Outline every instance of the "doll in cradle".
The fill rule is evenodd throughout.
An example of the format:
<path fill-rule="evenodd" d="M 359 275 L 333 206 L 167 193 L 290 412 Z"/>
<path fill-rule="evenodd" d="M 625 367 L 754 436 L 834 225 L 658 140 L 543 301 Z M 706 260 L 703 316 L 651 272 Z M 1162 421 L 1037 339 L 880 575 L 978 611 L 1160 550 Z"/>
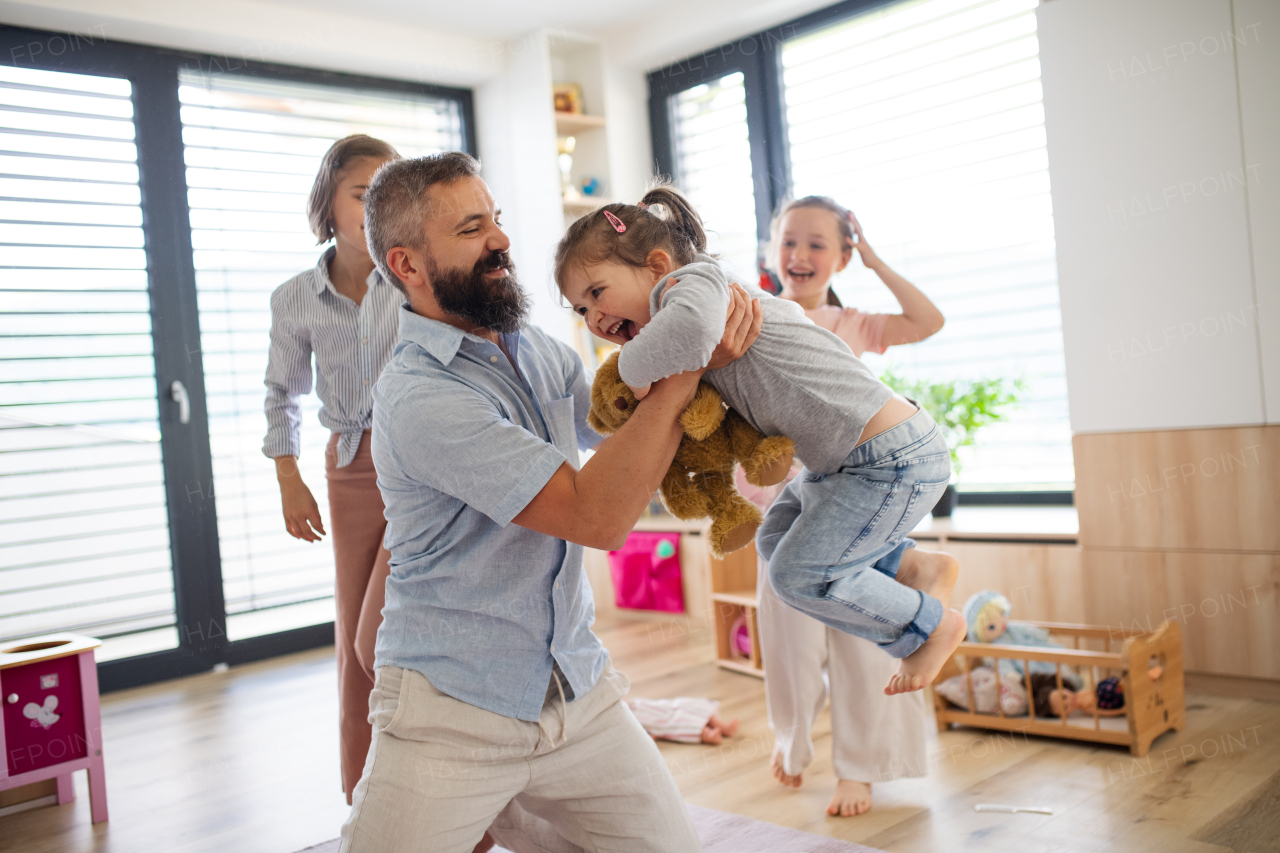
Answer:
<path fill-rule="evenodd" d="M 1009 622 L 1011 606 L 1007 598 L 995 590 L 984 590 L 971 595 L 964 605 L 963 614 L 968 627 L 968 638 L 970 642 L 1049 648 L 1064 648 L 1051 639 L 1048 632 L 1042 628 Z M 1023 660 L 1000 658 L 999 663 L 1000 672 L 1015 673 L 1024 679 L 1026 675 Z M 1056 676 L 1057 668 L 1055 664 L 1045 661 L 1029 661 L 1031 675 Z M 1063 682 L 1074 690 L 1078 690 L 1082 684 L 1079 678 L 1071 669 L 1063 668 Z"/>

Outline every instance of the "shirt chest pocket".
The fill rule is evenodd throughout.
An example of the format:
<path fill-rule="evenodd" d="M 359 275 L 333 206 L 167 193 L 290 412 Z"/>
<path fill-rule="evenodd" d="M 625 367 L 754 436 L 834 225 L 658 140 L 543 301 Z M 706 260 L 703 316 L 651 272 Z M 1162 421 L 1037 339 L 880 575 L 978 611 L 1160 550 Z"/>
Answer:
<path fill-rule="evenodd" d="M 548 401 L 543 404 L 544 413 L 553 443 L 565 456 L 571 465 L 576 469 L 580 467 L 575 419 L 574 397 L 570 397 Z"/>

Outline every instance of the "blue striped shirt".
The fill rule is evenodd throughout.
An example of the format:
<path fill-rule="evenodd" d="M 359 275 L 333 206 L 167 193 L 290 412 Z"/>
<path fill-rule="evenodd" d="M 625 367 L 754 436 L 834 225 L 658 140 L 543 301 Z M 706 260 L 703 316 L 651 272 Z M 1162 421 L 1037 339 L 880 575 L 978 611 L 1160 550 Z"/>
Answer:
<path fill-rule="evenodd" d="M 267 391 L 265 407 L 268 427 L 262 451 L 267 457 L 299 456 L 302 415 L 298 397 L 313 391 L 312 353 L 315 357 L 315 389 L 322 405 L 318 413 L 321 425 L 339 434 L 337 467 L 349 466 L 357 451 L 362 431 L 372 427 L 373 389 L 398 337 L 398 308 L 405 297 L 375 270 L 367 279 L 367 292 L 359 305 L 333 288 L 327 268 L 336 251 L 332 246 L 323 253 L 316 266 L 279 285 L 270 298 L 272 317 L 269 354 L 265 380 Z"/>

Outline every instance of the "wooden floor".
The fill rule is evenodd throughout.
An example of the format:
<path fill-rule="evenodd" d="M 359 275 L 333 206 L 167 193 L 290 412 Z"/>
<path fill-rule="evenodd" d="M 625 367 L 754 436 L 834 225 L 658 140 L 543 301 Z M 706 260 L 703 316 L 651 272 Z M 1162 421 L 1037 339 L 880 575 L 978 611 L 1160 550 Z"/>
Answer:
<path fill-rule="evenodd" d="M 685 797 L 693 803 L 900 853 L 971 850 L 983 853 L 1094 853 L 1098 851 L 1280 851 L 1280 703 L 1242 696 L 1259 692 L 1205 680 L 1214 695 L 1189 691 L 1186 731 L 1161 737 L 1147 758 L 1136 761 L 1123 749 L 963 730 L 930 735 L 930 776 L 875 786 L 873 811 L 857 818 L 829 818 L 823 813 L 833 785 L 826 716 L 817 731 L 817 758 L 800 791 L 781 789 L 766 772 L 771 743 L 766 723 L 762 681 L 714 667 L 709 632 L 669 623 L 615 618 L 596 627 L 620 669 L 630 675 L 636 696 L 702 695 L 721 700 L 726 714 L 743 720 L 739 736 L 720 747 L 662 744 L 662 751 Z M 0 817 L 0 851 L 100 851 L 107 853 L 288 853 L 336 836 L 347 809 L 338 788 L 334 663 L 331 648 L 108 695 L 102 700 L 111 821 L 91 827 L 84 773 L 77 774 L 77 802 Z M 1055 816 L 975 814 L 976 802 L 1051 806 Z"/>

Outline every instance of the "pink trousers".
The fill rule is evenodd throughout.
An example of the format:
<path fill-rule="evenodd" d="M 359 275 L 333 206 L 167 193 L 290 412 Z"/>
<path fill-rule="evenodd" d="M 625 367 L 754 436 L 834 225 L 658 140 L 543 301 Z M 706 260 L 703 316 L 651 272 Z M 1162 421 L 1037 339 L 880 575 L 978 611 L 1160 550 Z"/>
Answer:
<path fill-rule="evenodd" d="M 337 432 L 331 438 L 325 453 L 330 515 L 329 523 L 335 558 L 335 638 L 339 691 L 339 719 L 342 787 L 349 805 L 362 773 L 372 734 L 369 718 L 369 695 L 374 685 L 373 661 L 377 630 L 381 623 L 390 553 L 382 545 L 386 524 L 370 448 L 370 431 L 365 431 L 351 465 L 337 468 Z"/>

